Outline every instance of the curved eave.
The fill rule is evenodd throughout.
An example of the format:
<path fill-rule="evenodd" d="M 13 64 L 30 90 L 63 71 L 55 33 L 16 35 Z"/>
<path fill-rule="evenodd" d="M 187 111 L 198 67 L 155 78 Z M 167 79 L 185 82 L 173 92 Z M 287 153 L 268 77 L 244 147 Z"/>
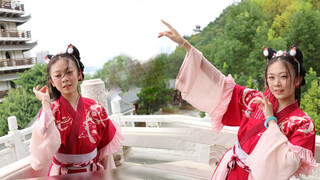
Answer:
<path fill-rule="evenodd" d="M 22 44 L 20 45 L 0 45 L 0 51 L 10 51 L 19 50 L 26 51 L 30 50 L 36 46 L 37 45 L 37 41 L 34 41 L 36 42 Z"/>
<path fill-rule="evenodd" d="M 5 22 L 15 22 L 17 25 L 18 26 L 23 24 L 29 20 L 31 19 L 31 15 L 30 14 L 26 16 L 16 17 L 0 17 L 0 21 Z"/>
<path fill-rule="evenodd" d="M 17 15 L 21 15 L 25 14 L 25 12 L 20 10 L 16 10 L 3 8 L 0 8 L 0 15 L 1 13 L 8 14 Z"/>

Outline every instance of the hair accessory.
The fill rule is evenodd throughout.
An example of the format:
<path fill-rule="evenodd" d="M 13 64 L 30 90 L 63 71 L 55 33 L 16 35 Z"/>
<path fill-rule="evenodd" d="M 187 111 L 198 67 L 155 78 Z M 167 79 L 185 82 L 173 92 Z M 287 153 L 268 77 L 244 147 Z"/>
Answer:
<path fill-rule="evenodd" d="M 83 77 L 82 72 L 83 67 L 82 63 L 80 61 L 80 54 L 78 50 L 74 45 L 70 44 L 69 44 L 67 49 L 66 52 L 67 53 L 74 57 L 76 59 L 77 65 L 79 69 L 80 75 L 81 73 L 81 79 L 79 80 L 83 81 Z M 81 63 L 81 66 L 80 64 Z"/>
<path fill-rule="evenodd" d="M 267 49 L 265 46 L 263 49 L 263 53 L 267 60 L 268 63 L 269 59 L 282 56 L 286 56 L 288 55 L 292 56 L 294 61 L 297 63 L 298 67 L 298 79 L 300 79 L 300 75 L 301 71 L 300 69 L 301 67 L 299 61 L 297 59 L 298 58 L 302 60 L 302 55 L 301 51 L 297 52 L 297 48 L 296 45 L 292 45 L 294 46 L 291 46 L 289 52 L 283 51 L 282 50 L 276 51 L 274 49 L 270 48 Z M 270 51 L 272 55 L 270 58 Z M 296 57 L 297 55 L 297 58 Z"/>
<path fill-rule="evenodd" d="M 73 54 L 73 46 L 72 45 L 68 45 L 67 52 L 69 54 Z"/>
<path fill-rule="evenodd" d="M 300 64 L 298 60 L 297 60 L 295 56 L 297 52 L 296 53 L 297 47 L 295 46 L 290 46 L 291 50 L 290 48 L 290 54 L 293 58 L 296 63 L 297 61 L 298 67 L 298 81 L 300 78 Z M 299 88 L 299 84 L 298 87 L 296 85 L 296 89 L 297 88 Z"/>
<path fill-rule="evenodd" d="M 268 118 L 267 118 L 264 123 L 264 125 L 267 129 L 268 128 L 268 124 L 271 120 L 275 120 L 277 124 L 278 122 L 278 121 L 276 117 L 272 116 Z"/>
<path fill-rule="evenodd" d="M 290 55 L 294 57 L 296 54 L 296 47 L 290 46 L 291 50 L 290 48 Z"/>
<path fill-rule="evenodd" d="M 268 62 L 269 58 L 268 60 L 269 53 L 266 47 L 264 45 L 263 49 L 263 53 L 267 60 Z"/>
<path fill-rule="evenodd" d="M 275 54 L 275 57 L 285 56 L 285 53 L 287 52 L 280 50 L 276 52 L 278 53 Z"/>
<path fill-rule="evenodd" d="M 46 55 L 44 59 L 49 60 L 54 56 L 49 54 L 47 56 Z"/>

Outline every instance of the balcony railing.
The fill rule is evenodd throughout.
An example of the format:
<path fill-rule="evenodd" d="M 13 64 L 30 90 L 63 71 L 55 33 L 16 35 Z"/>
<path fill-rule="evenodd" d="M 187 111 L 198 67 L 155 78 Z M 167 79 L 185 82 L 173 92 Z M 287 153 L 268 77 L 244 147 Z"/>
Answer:
<path fill-rule="evenodd" d="M 37 63 L 37 59 L 34 57 L 30 58 L 22 59 L 12 59 L 4 60 L 0 60 L 0 69 L 5 67 L 20 66 L 27 65 L 31 65 Z"/>
<path fill-rule="evenodd" d="M 1 36 L 0 39 L 1 41 L 1 37 L 3 38 L 31 38 L 31 31 L 24 31 L 20 30 L 18 31 L 4 31 L 0 33 Z"/>
<path fill-rule="evenodd" d="M 11 10 L 24 11 L 24 4 L 19 3 L 21 2 L 16 1 L 0 0 L 0 8 L 8 9 Z"/>

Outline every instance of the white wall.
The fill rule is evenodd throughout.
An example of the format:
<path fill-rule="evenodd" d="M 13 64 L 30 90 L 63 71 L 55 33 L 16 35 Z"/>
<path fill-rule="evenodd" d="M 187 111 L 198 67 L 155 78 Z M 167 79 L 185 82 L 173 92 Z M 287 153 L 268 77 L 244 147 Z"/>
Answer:
<path fill-rule="evenodd" d="M 0 81 L 0 91 L 1 91 L 5 90 L 10 89 L 10 83 L 6 81 L 7 82 L 4 82 Z"/>

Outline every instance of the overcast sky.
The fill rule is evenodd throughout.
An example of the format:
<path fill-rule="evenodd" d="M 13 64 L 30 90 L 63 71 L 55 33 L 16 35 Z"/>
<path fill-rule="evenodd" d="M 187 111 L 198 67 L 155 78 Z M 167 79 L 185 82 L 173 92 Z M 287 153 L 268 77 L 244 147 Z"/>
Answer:
<path fill-rule="evenodd" d="M 159 32 L 168 29 L 161 23 L 161 19 L 165 20 L 178 30 L 183 35 L 191 35 L 195 26 L 199 24 L 202 28 L 219 16 L 223 9 L 232 4 L 236 0 L 160 0 L 88 0 L 20 0 L 25 6 L 26 14 L 31 14 L 32 18 L 28 22 L 23 25 L 18 27 L 19 30 L 31 30 L 33 41 L 38 41 L 38 45 L 31 51 L 33 56 L 40 51 L 49 51 L 52 55 L 65 50 L 68 44 L 72 43 L 79 49 L 81 58 L 86 67 L 91 66 L 102 67 L 107 60 L 122 53 L 139 60 L 145 61 L 158 54 L 164 52 L 172 52 L 175 48 L 176 44 L 165 38 L 157 38 Z"/>

